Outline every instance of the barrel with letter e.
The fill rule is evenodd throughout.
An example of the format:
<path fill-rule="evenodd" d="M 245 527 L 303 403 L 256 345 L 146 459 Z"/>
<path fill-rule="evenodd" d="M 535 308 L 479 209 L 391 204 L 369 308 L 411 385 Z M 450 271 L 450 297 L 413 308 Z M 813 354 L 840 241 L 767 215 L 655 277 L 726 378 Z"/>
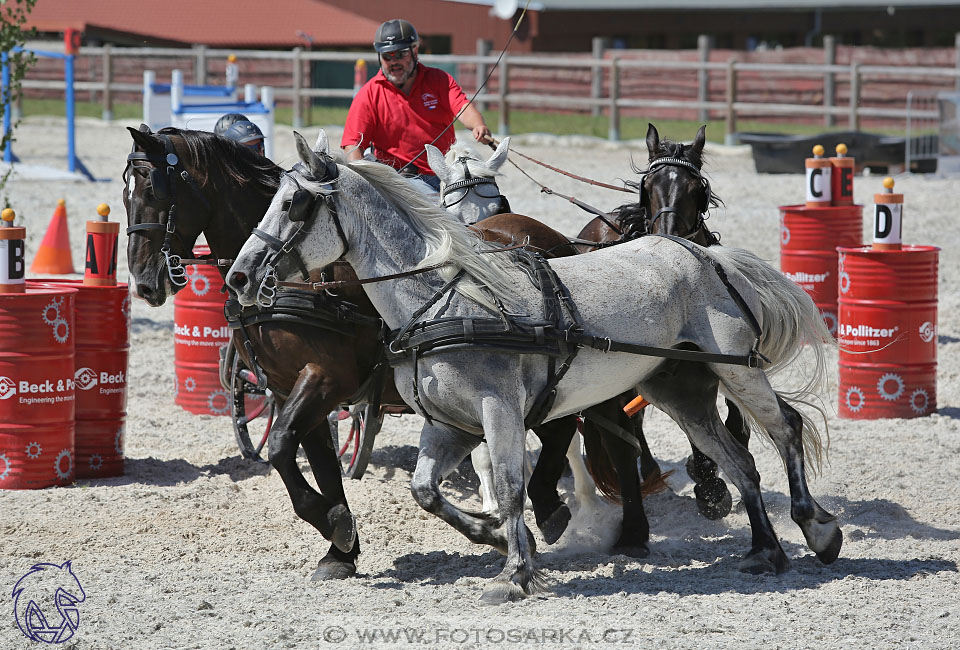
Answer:
<path fill-rule="evenodd" d="M 230 415 L 232 398 L 221 385 L 219 373 L 219 352 L 221 347 L 229 343 L 231 334 L 223 312 L 225 298 L 222 292 L 223 281 L 215 265 L 186 265 L 186 285 L 176 295 L 174 301 L 175 344 L 174 349 L 176 384 L 175 403 L 191 413 L 210 415 Z M 196 255 L 205 255 L 210 252 L 208 248 L 199 246 L 194 249 Z"/>
<path fill-rule="evenodd" d="M 848 247 L 861 246 L 863 239 L 863 206 L 852 204 L 852 182 L 839 186 L 836 193 L 826 185 L 833 176 L 834 158 L 822 158 L 823 146 L 817 145 L 814 149 L 815 157 L 806 159 L 807 200 L 804 204 L 780 206 L 780 267 L 783 274 L 803 288 L 811 297 L 823 316 L 825 323 L 832 334 L 836 334 L 837 320 L 837 246 Z M 838 193 L 844 196 L 850 194 L 850 204 L 832 205 L 828 199 Z M 850 162 L 849 170 L 853 169 L 853 158 L 842 157 Z M 841 145 L 837 150 L 846 153 L 846 148 Z"/>

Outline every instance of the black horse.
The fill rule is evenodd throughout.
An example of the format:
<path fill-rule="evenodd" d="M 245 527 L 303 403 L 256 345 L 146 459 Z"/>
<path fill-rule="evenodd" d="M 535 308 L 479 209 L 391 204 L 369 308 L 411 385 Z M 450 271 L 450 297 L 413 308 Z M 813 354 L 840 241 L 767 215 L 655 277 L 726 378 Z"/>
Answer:
<path fill-rule="evenodd" d="M 647 169 L 633 168 L 642 177 L 637 181 L 628 181 L 627 185 L 638 191 L 638 201 L 620 206 L 613 214 L 619 232 L 599 217 L 588 223 L 578 236 L 579 240 L 608 245 L 651 234 L 678 236 L 703 246 L 719 245 L 719 236 L 708 229 L 705 220 L 708 210 L 724 205 L 722 201 L 712 190 L 709 182 L 702 173 L 706 126 L 700 126 L 691 145 L 660 138 L 659 132 L 653 124 L 648 124 L 646 143 L 648 151 Z M 719 477 L 716 463 L 691 444 L 692 454 L 687 461 L 686 470 L 696 484 L 694 489 L 699 511 L 709 519 L 720 519 L 730 512 L 732 499 L 726 484 Z M 728 413 L 725 424 L 736 439 L 746 447 L 751 431 L 738 408 L 732 401 L 727 400 Z M 593 250 L 597 245 L 578 244 L 582 250 Z M 644 477 L 653 470 L 642 466 Z"/>

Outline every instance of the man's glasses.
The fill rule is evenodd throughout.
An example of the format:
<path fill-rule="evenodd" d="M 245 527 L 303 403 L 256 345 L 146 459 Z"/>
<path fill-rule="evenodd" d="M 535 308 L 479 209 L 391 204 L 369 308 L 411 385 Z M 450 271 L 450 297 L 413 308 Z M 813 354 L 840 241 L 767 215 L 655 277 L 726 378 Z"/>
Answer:
<path fill-rule="evenodd" d="M 406 49 L 400 50 L 392 52 L 386 52 L 381 54 L 381 56 L 384 60 L 389 61 L 404 59 L 410 54 L 411 50 L 408 48 Z"/>

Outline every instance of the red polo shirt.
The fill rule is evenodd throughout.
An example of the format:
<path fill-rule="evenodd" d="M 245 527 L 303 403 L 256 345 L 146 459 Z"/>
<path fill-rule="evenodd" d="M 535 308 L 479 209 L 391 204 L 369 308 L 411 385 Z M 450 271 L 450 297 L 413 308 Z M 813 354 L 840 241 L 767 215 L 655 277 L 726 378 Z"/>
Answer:
<path fill-rule="evenodd" d="M 346 120 L 341 146 L 350 147 L 359 144 L 363 148 L 373 144 L 377 159 L 398 169 L 424 151 L 424 145 L 433 141 L 454 118 L 467 102 L 465 95 L 455 80 L 445 71 L 420 64 L 409 96 L 405 95 L 386 78 L 381 70 L 361 88 L 353 100 Z M 434 144 L 445 153 L 456 140 L 453 126 Z M 424 153 L 414 163 L 420 173 L 433 175 Z"/>

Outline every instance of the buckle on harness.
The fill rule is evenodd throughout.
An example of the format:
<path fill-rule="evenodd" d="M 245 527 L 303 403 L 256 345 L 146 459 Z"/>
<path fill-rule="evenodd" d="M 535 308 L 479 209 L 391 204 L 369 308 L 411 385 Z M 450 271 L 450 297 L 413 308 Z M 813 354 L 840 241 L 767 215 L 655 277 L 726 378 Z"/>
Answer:
<path fill-rule="evenodd" d="M 762 369 L 764 363 L 770 364 L 770 360 L 755 348 L 750 351 L 747 360 L 747 367 Z"/>

